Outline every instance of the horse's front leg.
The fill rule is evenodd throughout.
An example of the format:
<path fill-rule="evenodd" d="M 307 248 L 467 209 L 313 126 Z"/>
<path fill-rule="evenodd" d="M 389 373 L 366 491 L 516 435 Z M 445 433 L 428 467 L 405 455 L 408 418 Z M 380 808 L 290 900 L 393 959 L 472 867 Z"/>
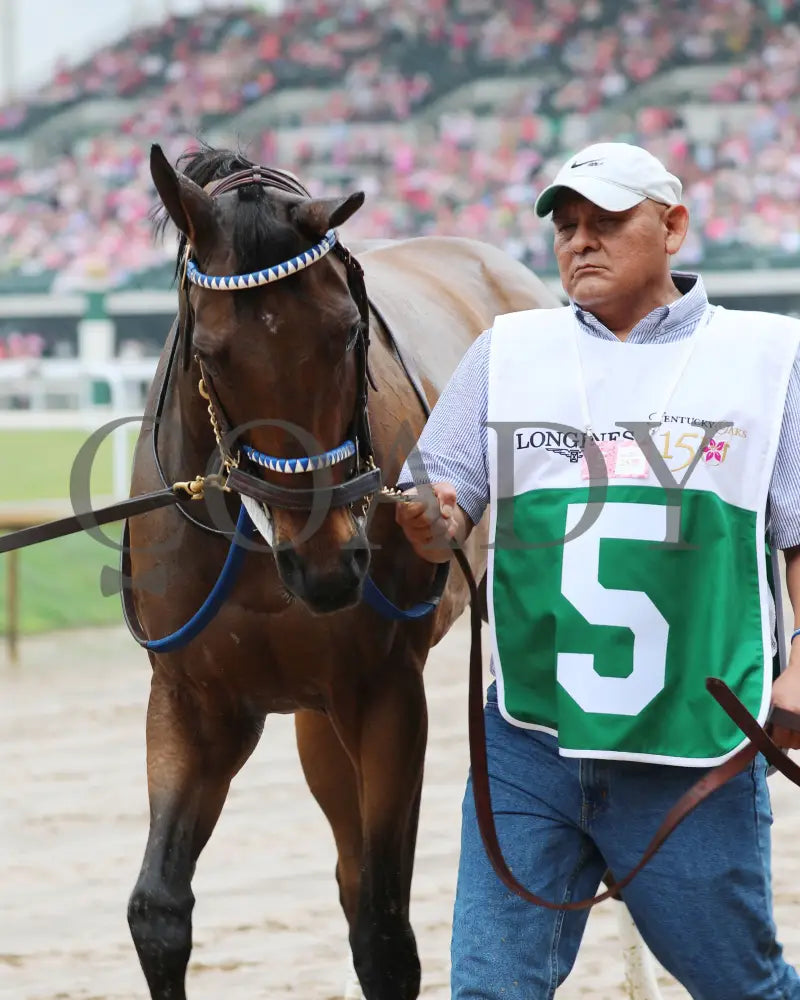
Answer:
<path fill-rule="evenodd" d="M 427 710 L 421 674 L 411 668 L 388 668 L 378 677 L 366 699 L 360 705 L 356 760 L 359 779 L 363 835 L 360 883 L 356 916 L 350 927 L 350 941 L 354 963 L 366 1000 L 415 1000 L 420 990 L 420 967 L 414 935 L 409 920 L 409 902 L 427 733 Z M 344 742 L 351 742 L 353 733 L 344 733 Z"/>
<path fill-rule="evenodd" d="M 212 833 L 224 803 L 231 779 L 256 746 L 263 721 L 255 720 L 217 703 L 211 704 L 190 695 L 186 689 L 164 679 L 155 667 L 147 716 L 147 771 L 150 806 L 150 829 L 141 870 L 128 904 L 128 922 L 152 1000 L 185 1000 L 185 974 L 191 951 L 191 915 L 194 903 L 191 882 L 197 858 Z"/>

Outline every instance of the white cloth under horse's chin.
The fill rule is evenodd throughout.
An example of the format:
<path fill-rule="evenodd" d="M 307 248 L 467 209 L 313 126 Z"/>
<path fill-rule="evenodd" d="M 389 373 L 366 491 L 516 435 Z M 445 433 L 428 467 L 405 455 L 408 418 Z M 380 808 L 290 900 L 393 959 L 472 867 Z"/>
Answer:
<path fill-rule="evenodd" d="M 272 516 L 269 510 L 265 505 L 250 497 L 246 496 L 242 496 L 242 502 L 249 516 L 257 530 L 268 546 L 272 547 L 274 542 L 274 532 Z"/>
<path fill-rule="evenodd" d="M 247 512 L 260 535 L 270 547 L 274 547 L 274 526 L 273 519 L 268 507 L 264 504 L 250 497 L 243 495 L 241 498 Z M 364 535 L 367 522 L 367 515 L 354 515 L 353 518 L 359 531 Z"/>

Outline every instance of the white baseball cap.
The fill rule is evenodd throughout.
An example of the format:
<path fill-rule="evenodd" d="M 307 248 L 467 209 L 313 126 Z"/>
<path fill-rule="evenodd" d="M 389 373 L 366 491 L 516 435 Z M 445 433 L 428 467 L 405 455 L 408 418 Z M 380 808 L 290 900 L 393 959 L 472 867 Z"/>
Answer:
<path fill-rule="evenodd" d="M 536 214 L 541 218 L 551 214 L 557 192 L 563 188 L 570 188 L 607 211 L 623 211 L 633 207 L 647 198 L 663 204 L 674 205 L 681 201 L 682 185 L 679 179 L 668 171 L 658 159 L 643 148 L 625 143 L 608 142 L 590 145 L 568 159 L 560 169 L 553 182 L 542 191 L 535 203 Z"/>

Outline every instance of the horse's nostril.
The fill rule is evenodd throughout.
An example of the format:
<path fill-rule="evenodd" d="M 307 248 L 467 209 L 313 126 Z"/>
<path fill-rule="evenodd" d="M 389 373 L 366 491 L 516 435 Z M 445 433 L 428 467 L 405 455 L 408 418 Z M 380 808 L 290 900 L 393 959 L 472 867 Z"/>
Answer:
<path fill-rule="evenodd" d="M 302 582 L 302 565 L 294 549 L 288 544 L 274 550 L 278 571 L 285 585 L 291 592 L 296 594 Z"/>
<path fill-rule="evenodd" d="M 369 550 L 365 548 L 341 550 L 338 559 L 332 567 L 321 568 L 301 558 L 293 548 L 285 548 L 275 552 L 278 569 L 285 587 L 312 610 L 321 613 L 329 613 L 354 605 L 360 600 L 361 584 L 368 568 L 370 557 Z"/>

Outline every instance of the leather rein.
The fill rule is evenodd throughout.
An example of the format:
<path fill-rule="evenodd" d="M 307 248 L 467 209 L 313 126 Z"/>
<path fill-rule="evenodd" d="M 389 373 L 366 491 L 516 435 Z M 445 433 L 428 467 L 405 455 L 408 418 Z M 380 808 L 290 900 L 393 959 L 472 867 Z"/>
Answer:
<path fill-rule="evenodd" d="M 606 891 L 586 899 L 560 903 L 547 900 L 530 891 L 515 878 L 505 861 L 499 841 L 492 808 L 486 744 L 481 636 L 482 625 L 479 597 L 473 574 L 462 550 L 454 549 L 454 556 L 466 578 L 470 592 L 471 635 L 468 714 L 470 756 L 477 821 L 487 857 L 499 879 L 509 890 L 528 902 L 550 910 L 565 911 L 584 910 L 610 898 L 621 898 L 620 893 L 645 866 L 684 819 L 715 791 L 750 765 L 758 753 L 796 785 L 800 786 L 800 767 L 778 747 L 722 680 L 707 677 L 706 688 L 751 742 L 730 758 L 707 772 L 673 805 L 656 831 L 637 865 L 623 877 L 610 883 Z M 800 715 L 774 707 L 767 725 L 775 723 L 800 731 Z"/>

